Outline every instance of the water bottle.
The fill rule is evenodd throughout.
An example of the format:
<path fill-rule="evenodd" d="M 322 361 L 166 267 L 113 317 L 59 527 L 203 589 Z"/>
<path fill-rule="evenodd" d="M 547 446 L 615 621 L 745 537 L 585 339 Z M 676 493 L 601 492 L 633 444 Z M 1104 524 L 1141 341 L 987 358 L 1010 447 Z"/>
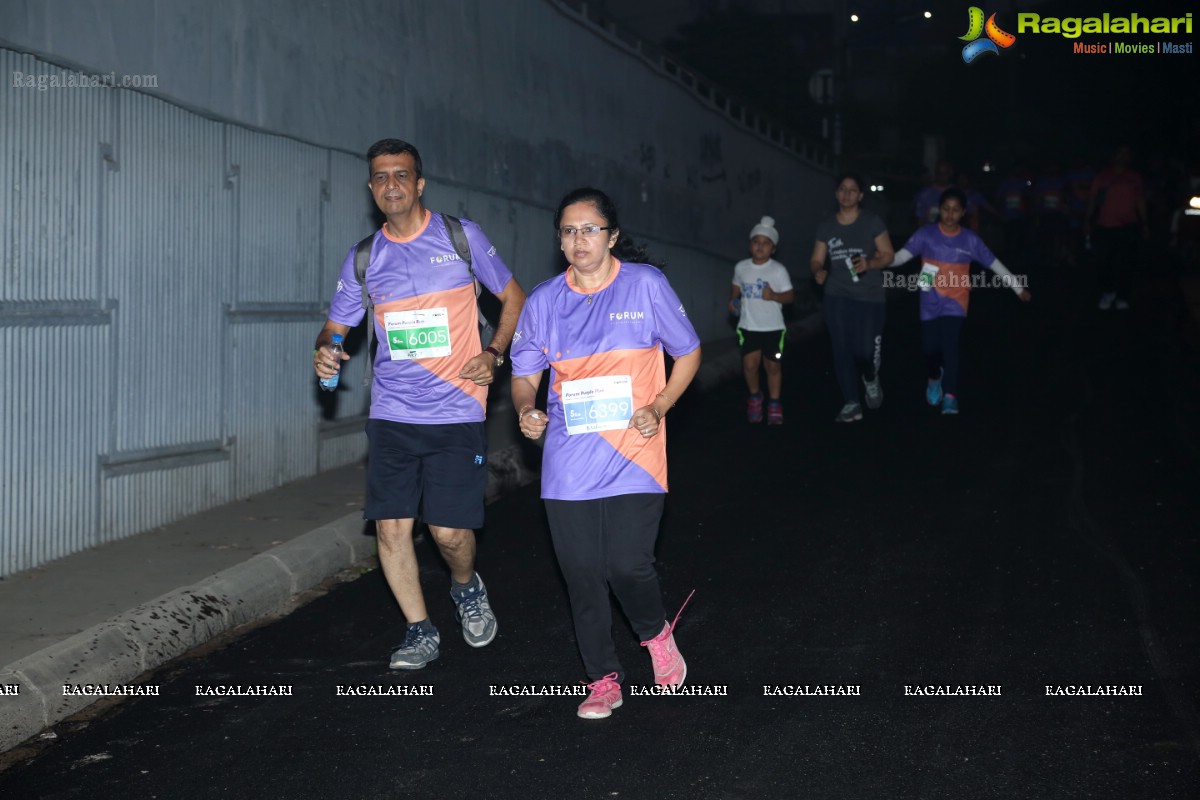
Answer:
<path fill-rule="evenodd" d="M 321 378 L 319 381 L 320 388 L 325 391 L 335 391 L 339 383 L 341 360 L 337 360 L 339 371 L 334 373 L 330 378 Z M 336 357 L 343 353 L 343 336 L 340 334 L 333 334 L 331 342 L 328 349 Z"/>
<path fill-rule="evenodd" d="M 860 276 L 855 269 L 852 256 L 847 256 L 845 259 L 845 263 L 848 269 L 852 282 L 857 284 L 860 280 Z"/>

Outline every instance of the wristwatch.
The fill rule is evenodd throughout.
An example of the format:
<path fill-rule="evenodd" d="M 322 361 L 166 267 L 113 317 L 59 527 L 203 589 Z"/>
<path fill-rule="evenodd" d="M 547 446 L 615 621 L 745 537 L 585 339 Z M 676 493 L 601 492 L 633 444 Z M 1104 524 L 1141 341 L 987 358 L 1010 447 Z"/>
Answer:
<path fill-rule="evenodd" d="M 498 351 L 493 347 L 489 345 L 488 347 L 484 348 L 484 352 L 491 354 L 495 359 L 496 364 L 494 365 L 498 368 L 501 367 L 505 363 L 505 359 L 502 353 Z"/>

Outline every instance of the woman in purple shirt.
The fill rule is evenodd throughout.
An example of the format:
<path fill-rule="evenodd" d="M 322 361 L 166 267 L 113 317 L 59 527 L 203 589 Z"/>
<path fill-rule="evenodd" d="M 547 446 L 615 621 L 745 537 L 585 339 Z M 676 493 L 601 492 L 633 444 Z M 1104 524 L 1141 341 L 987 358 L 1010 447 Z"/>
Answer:
<path fill-rule="evenodd" d="M 581 719 L 604 719 L 622 704 L 623 671 L 612 636 L 611 590 L 651 658 L 656 685 L 682 686 L 688 671 L 673 638 L 674 622 L 667 623 L 653 554 L 667 489 L 665 417 L 692 381 L 700 364 L 700 342 L 683 306 L 667 280 L 621 232 L 615 204 L 599 189 L 579 189 L 564 197 L 553 222 L 569 269 L 533 289 L 519 319 L 512 347 L 512 398 L 522 433 L 531 440 L 546 436 L 542 473 L 542 491 L 556 555 L 567 585 L 577 641 L 589 682 L 589 694 L 576 711 Z M 551 372 L 545 410 L 536 405 L 542 374 Z M 666 377 L 663 351 L 675 358 L 671 375 Z"/>

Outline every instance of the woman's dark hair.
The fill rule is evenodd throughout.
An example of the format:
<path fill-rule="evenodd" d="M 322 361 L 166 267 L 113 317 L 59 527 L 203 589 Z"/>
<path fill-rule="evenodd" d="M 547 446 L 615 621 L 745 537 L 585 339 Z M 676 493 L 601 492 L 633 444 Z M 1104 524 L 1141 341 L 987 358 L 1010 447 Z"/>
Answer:
<path fill-rule="evenodd" d="M 618 231 L 618 238 L 612 250 L 613 255 L 623 262 L 652 264 L 660 268 L 664 265 L 649 261 L 645 249 L 639 246 L 621 230 L 617 208 L 611 199 L 602 191 L 594 188 L 584 187 L 570 192 L 562 198 L 555 213 L 554 222 L 555 235 L 557 239 L 563 213 L 568 206 L 581 202 L 591 202 L 610 228 Z"/>
<path fill-rule="evenodd" d="M 943 191 L 939 199 L 939 207 L 949 199 L 956 199 L 959 203 L 964 210 L 967 206 L 967 200 L 965 192 L 961 189 L 957 187 L 950 187 Z"/>
<path fill-rule="evenodd" d="M 383 155 L 399 155 L 407 153 L 413 158 L 416 177 L 421 178 L 423 174 L 422 160 L 415 146 L 405 141 L 397 139 L 381 139 L 373 144 L 368 150 L 366 155 L 368 163 L 368 169 L 370 170 L 371 164 L 376 157 Z"/>
<path fill-rule="evenodd" d="M 847 179 L 854 181 L 860 192 L 865 193 L 865 182 L 859 174 L 852 172 L 844 172 L 837 176 L 834 186 L 836 190 Z"/>

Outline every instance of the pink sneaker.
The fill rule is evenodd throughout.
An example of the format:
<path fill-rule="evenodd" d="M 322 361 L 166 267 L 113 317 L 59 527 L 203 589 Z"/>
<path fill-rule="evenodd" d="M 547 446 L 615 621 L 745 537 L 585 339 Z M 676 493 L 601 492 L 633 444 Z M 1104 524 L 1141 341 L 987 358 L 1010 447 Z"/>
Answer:
<path fill-rule="evenodd" d="M 747 418 L 749 422 L 754 423 L 762 422 L 763 418 L 763 397 L 761 393 L 750 394 L 747 400 Z"/>
<path fill-rule="evenodd" d="M 684 608 L 694 594 L 694 589 L 681 607 L 671 624 L 664 623 L 663 631 L 653 639 L 640 643 L 649 649 L 653 666 L 656 685 L 680 686 L 684 684 L 687 673 L 686 663 L 680 654 L 673 638 L 673 631 Z"/>
<path fill-rule="evenodd" d="M 611 716 L 612 710 L 620 707 L 623 703 L 620 685 L 617 681 L 618 674 L 614 672 L 609 674 L 587 686 L 590 691 L 589 697 L 578 707 L 577 715 L 584 719 L 602 719 Z"/>

